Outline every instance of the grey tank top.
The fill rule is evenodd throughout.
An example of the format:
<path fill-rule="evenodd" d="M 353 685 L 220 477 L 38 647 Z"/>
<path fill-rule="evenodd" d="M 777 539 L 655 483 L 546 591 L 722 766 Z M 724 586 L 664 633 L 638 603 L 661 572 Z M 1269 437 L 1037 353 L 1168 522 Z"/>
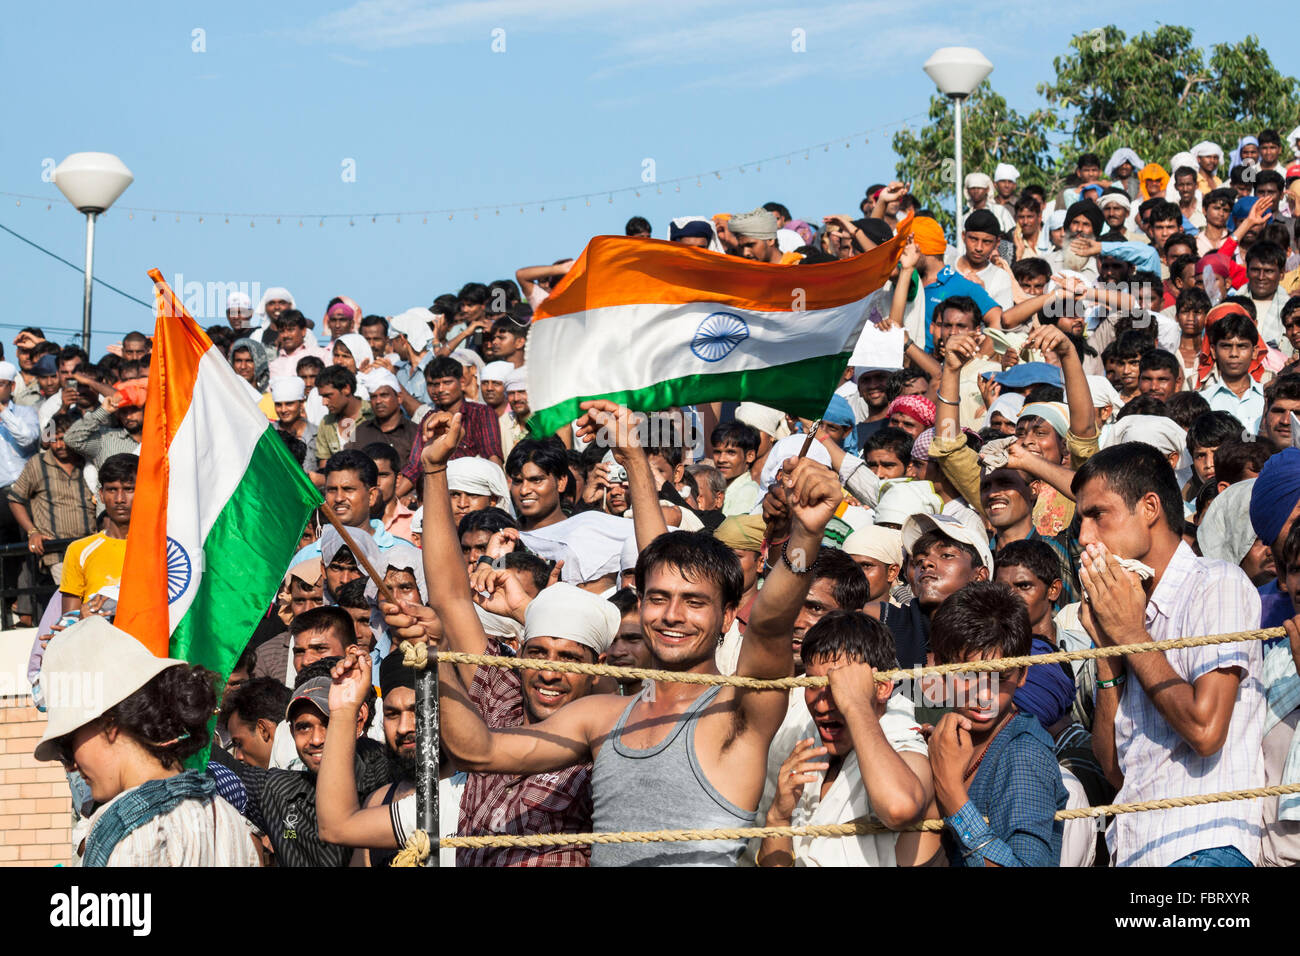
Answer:
<path fill-rule="evenodd" d="M 695 732 L 698 718 L 722 689 L 716 685 L 705 692 L 678 720 L 661 743 L 643 750 L 629 748 L 621 740 L 625 725 L 638 700 L 631 701 L 594 760 L 592 782 L 594 828 L 597 832 L 752 827 L 755 813 L 741 809 L 722 796 L 707 779 L 695 752 Z M 593 844 L 590 862 L 592 866 L 734 866 L 747 845 L 745 840 L 712 840 L 675 843 Z"/>

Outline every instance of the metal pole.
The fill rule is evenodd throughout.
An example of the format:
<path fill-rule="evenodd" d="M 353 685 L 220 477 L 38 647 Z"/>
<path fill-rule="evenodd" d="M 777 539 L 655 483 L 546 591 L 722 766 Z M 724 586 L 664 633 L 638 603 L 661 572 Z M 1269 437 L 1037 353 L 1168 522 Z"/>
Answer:
<path fill-rule="evenodd" d="M 416 730 L 417 768 L 416 773 L 418 826 L 428 834 L 430 842 L 430 853 L 425 865 L 429 867 L 438 867 L 440 834 L 439 811 L 439 766 L 440 718 L 437 662 L 431 658 L 426 668 L 416 673 Z"/>
<path fill-rule="evenodd" d="M 93 273 L 94 227 L 97 212 L 92 211 L 86 213 L 86 247 L 84 281 L 83 316 L 83 347 L 89 355 L 91 350 L 91 320 Z"/>
<path fill-rule="evenodd" d="M 955 245 L 960 245 L 962 226 L 962 197 L 964 186 L 962 140 L 962 96 L 953 97 L 955 110 L 955 157 L 956 177 L 955 196 L 956 210 L 955 233 Z"/>

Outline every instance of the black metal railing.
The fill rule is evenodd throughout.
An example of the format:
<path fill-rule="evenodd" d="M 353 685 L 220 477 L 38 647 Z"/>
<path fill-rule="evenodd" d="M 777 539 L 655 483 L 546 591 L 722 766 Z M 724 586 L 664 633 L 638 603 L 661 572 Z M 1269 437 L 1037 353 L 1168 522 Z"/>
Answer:
<path fill-rule="evenodd" d="M 40 566 L 43 557 L 33 553 L 26 542 L 0 545 L 0 629 L 8 630 L 14 626 L 14 600 L 19 596 L 30 595 L 34 597 L 35 612 L 33 616 L 33 624 L 37 623 L 48 601 L 59 588 Z M 44 555 L 57 554 L 61 555 L 76 538 L 48 539 L 44 546 Z M 28 569 L 35 584 L 29 587 L 19 587 L 18 582 L 23 564 Z M 21 568 L 16 574 L 15 567 Z"/>

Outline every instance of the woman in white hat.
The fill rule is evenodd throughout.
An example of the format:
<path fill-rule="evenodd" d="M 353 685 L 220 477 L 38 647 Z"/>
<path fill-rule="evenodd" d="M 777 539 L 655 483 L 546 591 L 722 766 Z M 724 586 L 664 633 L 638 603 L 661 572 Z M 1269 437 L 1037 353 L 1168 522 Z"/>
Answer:
<path fill-rule="evenodd" d="M 94 615 L 53 637 L 44 657 L 42 680 L 48 702 L 48 728 L 35 749 L 36 760 L 59 761 L 85 778 L 97 807 L 90 819 L 81 859 L 84 866 L 258 866 L 261 859 L 249 828 L 237 809 L 218 796 L 211 776 L 183 769 L 182 760 L 199 752 L 208 743 L 208 724 L 216 707 L 216 673 L 174 659 L 154 657 L 142 644 L 104 619 Z"/>

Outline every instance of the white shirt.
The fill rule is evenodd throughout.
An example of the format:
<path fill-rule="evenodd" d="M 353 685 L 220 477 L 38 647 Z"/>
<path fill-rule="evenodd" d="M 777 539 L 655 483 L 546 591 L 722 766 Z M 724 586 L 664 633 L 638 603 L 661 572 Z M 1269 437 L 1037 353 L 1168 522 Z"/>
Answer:
<path fill-rule="evenodd" d="M 457 773 L 451 777 L 439 780 L 439 825 L 443 836 L 457 833 L 459 822 L 459 806 L 467 779 L 466 773 Z M 391 804 L 390 814 L 393 825 L 394 836 L 400 847 L 404 847 L 410 834 L 418 829 L 416 793 L 412 792 Z M 439 866 L 444 868 L 455 867 L 456 848 L 439 846 Z"/>
<path fill-rule="evenodd" d="M 1010 277 L 1004 270 L 990 263 L 983 268 L 973 273 L 983 284 L 988 294 L 1005 310 L 1010 309 L 1014 304 L 1014 300 Z"/>
<path fill-rule="evenodd" d="M 1223 747 L 1213 755 L 1201 758 L 1161 715 L 1130 668 L 1121 695 L 1114 723 L 1116 754 L 1125 781 L 1114 799 L 1116 803 L 1140 802 L 1175 795 L 1191 795 L 1263 787 L 1265 779 L 1262 751 L 1264 698 L 1259 676 L 1262 658 L 1260 641 L 1246 641 L 1163 651 L 1173 670 L 1189 684 L 1213 670 L 1235 668 L 1243 671 Z M 1197 558 L 1186 542 L 1181 542 L 1146 606 L 1145 621 L 1151 641 L 1258 629 L 1261 613 L 1260 596 L 1241 568 L 1218 560 Z M 1252 863 L 1259 861 L 1262 834 L 1261 801 L 1247 800 L 1116 816 L 1106 835 L 1114 866 L 1165 866 L 1197 851 L 1233 845 Z"/>
<path fill-rule="evenodd" d="M 250 827 L 238 810 L 221 797 L 214 795 L 210 804 L 194 799 L 183 800 L 169 812 L 160 815 L 134 830 L 118 842 L 108 859 L 107 867 L 257 867 L 262 863 L 252 839 Z M 108 808 L 137 789 L 132 787 L 96 810 L 89 820 L 90 833 Z"/>
<path fill-rule="evenodd" d="M 38 450 L 40 429 L 37 410 L 29 406 L 19 406 L 10 401 L 0 411 L 0 487 L 7 487 L 17 480 L 29 458 Z"/>

